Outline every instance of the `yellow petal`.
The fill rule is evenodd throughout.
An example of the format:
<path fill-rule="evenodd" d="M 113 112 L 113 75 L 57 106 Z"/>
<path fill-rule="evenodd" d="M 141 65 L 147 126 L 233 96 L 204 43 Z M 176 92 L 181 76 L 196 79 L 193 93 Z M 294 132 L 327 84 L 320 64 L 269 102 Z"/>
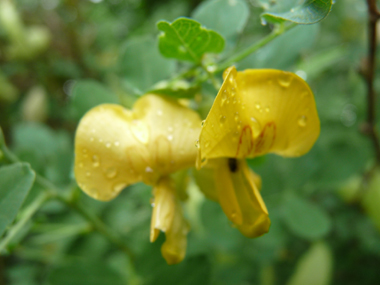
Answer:
<path fill-rule="evenodd" d="M 269 153 L 276 153 L 283 156 L 299 156 L 309 151 L 319 135 L 320 129 L 320 124 L 313 95 L 307 83 L 293 73 L 276 70 L 247 70 L 239 72 L 233 67 L 226 70 L 224 82 L 204 123 L 199 140 L 200 149 L 197 160 L 197 167 L 206 163 L 206 159 L 221 157 L 233 157 L 238 158 L 253 157 Z"/>
<path fill-rule="evenodd" d="M 149 135 L 148 145 L 149 151 L 152 155 L 154 166 L 162 175 L 170 174 L 180 169 L 193 166 L 196 156 L 197 150 L 195 145 L 200 133 L 201 121 L 199 115 L 194 111 L 180 104 L 175 100 L 155 95 L 149 94 L 144 96 L 135 103 L 133 110 L 137 117 L 142 117 L 149 130 Z"/>
<path fill-rule="evenodd" d="M 211 161 L 212 164 L 218 163 L 219 167 L 215 169 L 214 176 L 216 189 L 219 202 L 226 215 L 238 228 L 244 235 L 251 238 L 260 236 L 269 231 L 270 221 L 267 209 L 258 189 L 255 184 L 256 176 L 249 168 L 245 160 L 225 159 L 216 159 Z"/>
<path fill-rule="evenodd" d="M 151 242 L 154 242 L 158 236 L 160 230 L 161 231 L 165 232 L 166 239 L 161 249 L 162 254 L 168 264 L 173 264 L 178 263 L 183 260 L 186 252 L 188 227 L 187 222 L 184 220 L 180 203 L 174 186 L 174 182 L 168 177 L 162 177 L 154 188 L 154 197 L 155 197 L 151 223 L 151 234 L 150 238 Z"/>
<path fill-rule="evenodd" d="M 90 196 L 96 199 L 105 201 L 114 198 L 124 188 L 128 185 L 140 181 L 153 185 L 162 176 L 193 165 L 195 160 L 196 154 L 195 142 L 199 134 L 200 128 L 200 119 L 197 113 L 181 105 L 174 100 L 151 94 L 144 96 L 137 100 L 132 111 L 125 109 L 118 105 L 107 104 L 96 107 L 89 111 L 81 120 L 76 133 L 75 144 L 75 176 L 80 188 Z"/>
<path fill-rule="evenodd" d="M 76 133 L 75 144 L 75 176 L 80 188 L 90 196 L 96 199 L 105 201 L 114 198 L 124 188 L 128 185 L 141 180 L 141 172 L 145 167 L 149 158 L 146 148 L 142 148 L 136 137 L 133 135 L 128 123 L 133 120 L 133 113 L 117 105 L 102 105 L 92 109 L 84 116 L 79 125 Z"/>

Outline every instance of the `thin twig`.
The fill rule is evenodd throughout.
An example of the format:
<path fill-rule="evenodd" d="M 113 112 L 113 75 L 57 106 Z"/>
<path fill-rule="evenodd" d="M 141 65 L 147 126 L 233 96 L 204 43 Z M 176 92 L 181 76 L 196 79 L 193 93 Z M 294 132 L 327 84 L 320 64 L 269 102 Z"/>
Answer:
<path fill-rule="evenodd" d="M 365 132 L 371 139 L 373 143 L 375 151 L 376 159 L 376 164 L 380 164 L 380 144 L 378 135 L 375 128 L 376 120 L 376 96 L 374 88 L 374 81 L 376 61 L 376 54 L 377 32 L 377 22 L 380 18 L 380 14 L 376 6 L 376 0 L 367 0 L 369 19 L 368 25 L 369 31 L 368 39 L 369 43 L 367 69 L 365 73 L 366 77 L 367 89 L 367 99 L 368 115 L 366 124 L 365 128 Z"/>
<path fill-rule="evenodd" d="M 47 192 L 43 192 L 20 214 L 20 218 L 16 224 L 9 230 L 7 234 L 0 242 L 0 252 L 4 250 L 16 234 L 20 232 L 25 225 L 32 217 L 38 210 L 50 197 L 49 193 Z"/>
<path fill-rule="evenodd" d="M 214 72 L 219 72 L 239 61 L 243 59 L 259 49 L 267 44 L 285 32 L 297 26 L 297 24 L 293 23 L 290 24 L 277 29 L 274 29 L 272 33 L 263 38 L 259 41 L 253 44 L 242 51 L 234 55 L 230 58 L 227 59 L 221 63 L 219 65 L 216 71 Z"/>

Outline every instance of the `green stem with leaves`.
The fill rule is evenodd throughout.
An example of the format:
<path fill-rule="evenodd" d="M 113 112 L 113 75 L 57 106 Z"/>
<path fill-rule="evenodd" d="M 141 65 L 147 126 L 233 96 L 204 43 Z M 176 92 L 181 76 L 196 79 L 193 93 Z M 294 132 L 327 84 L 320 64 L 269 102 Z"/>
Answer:
<path fill-rule="evenodd" d="M 293 28 L 298 25 L 296 23 L 292 23 L 287 25 L 282 25 L 278 28 L 274 29 L 272 33 L 263 38 L 259 41 L 246 48 L 240 52 L 227 59 L 221 63 L 219 65 L 215 72 L 219 72 L 232 65 L 235 63 L 240 61 L 261 48 L 285 32 Z"/>
<path fill-rule="evenodd" d="M 8 232 L 6 236 L 0 241 L 0 252 L 1 252 L 6 249 L 8 245 L 15 236 L 23 229 L 26 224 L 38 210 L 47 200 L 51 198 L 51 197 L 50 193 L 46 192 L 41 192 L 33 202 L 20 213 L 20 217 L 16 224 L 13 226 L 11 228 Z"/>
<path fill-rule="evenodd" d="M 48 199 L 57 199 L 78 213 L 89 222 L 93 229 L 97 231 L 126 254 L 129 257 L 132 267 L 134 263 L 134 256 L 130 248 L 126 245 L 118 234 L 108 227 L 97 217 L 88 211 L 83 205 L 79 204 L 76 200 L 68 198 L 62 195 L 60 189 L 48 180 L 36 173 L 36 178 L 35 182 L 44 189 L 43 195 L 39 196 L 25 211 L 25 213 L 21 215 L 20 221 L 10 229 L 7 236 L 0 243 L 0 249 L 4 248 L 9 243 L 16 233 L 20 231 L 25 224 Z M 16 155 L 15 155 L 3 144 L 1 147 L 4 157 L 9 161 L 13 163 L 20 161 Z M 134 271 L 134 268 L 131 269 Z"/>

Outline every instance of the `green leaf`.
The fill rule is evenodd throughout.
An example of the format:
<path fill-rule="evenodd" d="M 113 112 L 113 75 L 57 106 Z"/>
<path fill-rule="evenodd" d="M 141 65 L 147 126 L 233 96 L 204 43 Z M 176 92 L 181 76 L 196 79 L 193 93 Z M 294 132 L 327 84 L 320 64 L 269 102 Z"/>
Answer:
<path fill-rule="evenodd" d="M 206 29 L 201 27 L 201 24 L 194 20 L 185 18 L 180 18 L 171 23 L 162 20 L 157 25 L 158 29 L 163 32 L 159 37 L 159 49 L 162 55 L 171 58 L 199 63 L 204 53 L 219 53 L 223 51 L 225 42 L 222 36 L 215 31 Z"/>
<path fill-rule="evenodd" d="M 134 88 L 136 93 L 143 94 L 159 81 L 169 78 L 175 71 L 175 62 L 172 60 L 168 60 L 161 55 L 158 50 L 156 41 L 152 38 L 143 37 L 145 38 L 139 38 L 128 41 L 122 49 L 119 64 L 119 70 L 126 83 Z"/>
<path fill-rule="evenodd" d="M 0 168 L 0 236 L 3 234 L 7 226 L 12 223 L 15 218 L 17 214 L 19 209 L 32 186 L 35 178 L 35 174 L 28 164 L 24 163 L 16 163 L 8 166 L 4 166 Z"/>
<path fill-rule="evenodd" d="M 118 97 L 110 90 L 97 81 L 91 80 L 80 80 L 75 83 L 72 92 L 72 96 L 71 105 L 74 118 L 77 119 L 81 118 L 87 111 L 96 106 L 100 104 L 107 103 L 119 103 Z"/>
<path fill-rule="evenodd" d="M 56 285 L 64 285 L 68 284 L 75 285 L 101 285 L 106 284 L 121 285 L 126 283 L 119 274 L 109 266 L 106 262 L 98 261 L 89 261 L 87 262 L 73 262 L 60 267 L 53 270 L 49 277 L 49 284 Z"/>
<path fill-rule="evenodd" d="M 283 217 L 284 221 L 289 228 L 294 234 L 298 236 L 309 240 L 313 240 L 318 239 L 326 235 L 330 231 L 331 227 L 331 221 L 326 213 L 323 209 L 316 205 L 304 199 L 298 197 L 294 195 L 289 195 L 286 200 L 284 204 L 283 213 Z"/>
<path fill-rule="evenodd" d="M 305 0 L 302 4 L 293 7 L 289 9 L 285 10 L 281 4 L 276 5 L 267 12 L 263 13 L 261 16 L 263 23 L 269 22 L 274 23 L 285 21 L 290 21 L 299 24 L 313 24 L 318 22 L 324 19 L 328 15 L 331 10 L 332 6 L 332 0 Z"/>
<path fill-rule="evenodd" d="M 237 35 L 242 32 L 247 22 L 249 15 L 249 8 L 246 1 L 240 0 L 213 0 L 209 1 L 206 1 L 200 4 L 194 12 L 192 17 L 203 25 L 210 29 L 214 30 L 222 35 L 226 38 Z"/>
<path fill-rule="evenodd" d="M 30 163 L 33 170 L 42 175 L 51 181 L 58 184 L 67 184 L 70 180 L 70 172 L 72 168 L 73 152 L 72 140 L 68 132 L 64 130 L 53 130 L 44 124 L 28 122 L 16 124 L 12 130 L 13 146 L 13 150 L 22 161 L 26 161 Z"/>
<path fill-rule="evenodd" d="M 187 255 L 181 263 L 173 265 L 168 265 L 161 255 L 160 247 L 165 239 L 162 232 L 158 239 L 152 244 L 146 243 L 145 250 L 137 257 L 136 264 L 137 273 L 144 278 L 143 284 L 149 285 L 162 284 L 179 284 L 183 285 L 202 284 L 210 284 L 211 274 L 211 264 L 206 255 L 199 255 L 191 256 Z"/>
<path fill-rule="evenodd" d="M 306 284 L 321 285 L 327 285 L 331 283 L 332 272 L 333 262 L 331 249 L 323 242 L 315 242 L 311 247 L 300 259 L 297 264 L 295 272 L 287 283 L 287 285 L 302 285 Z"/>
<path fill-rule="evenodd" d="M 380 231 L 380 206 L 379 208 L 380 202 L 380 171 L 378 168 L 374 173 L 373 177 L 371 179 L 369 184 L 368 189 L 365 193 L 362 200 L 362 204 L 368 215 L 371 219 L 379 231 Z"/>
<path fill-rule="evenodd" d="M 0 129 L 0 147 L 4 145 L 5 145 L 4 135 L 3 134 L 1 126 Z"/>
<path fill-rule="evenodd" d="M 149 91 L 148 93 L 152 93 L 157 94 L 169 96 L 175 98 L 192 98 L 194 97 L 196 93 L 200 91 L 200 87 L 191 87 L 187 88 L 170 88 L 154 89 Z"/>

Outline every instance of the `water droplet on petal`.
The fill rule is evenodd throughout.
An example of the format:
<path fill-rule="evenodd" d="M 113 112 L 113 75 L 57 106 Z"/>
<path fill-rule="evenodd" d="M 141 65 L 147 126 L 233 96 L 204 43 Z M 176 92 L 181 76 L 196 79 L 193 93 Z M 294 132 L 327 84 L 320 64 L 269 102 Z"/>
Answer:
<path fill-rule="evenodd" d="M 93 161 L 92 166 L 94 167 L 98 167 L 100 164 L 100 160 L 98 156 L 97 155 L 93 155 L 92 158 L 92 163 Z"/>
<path fill-rule="evenodd" d="M 196 140 L 196 143 L 195 145 L 198 149 L 200 146 L 199 140 Z"/>
<path fill-rule="evenodd" d="M 173 135 L 168 135 L 167 138 L 170 142 L 171 141 L 173 140 Z"/>
<path fill-rule="evenodd" d="M 94 140 L 94 138 L 92 136 L 89 140 L 91 141 L 89 142 L 93 142 Z"/>
<path fill-rule="evenodd" d="M 87 171 L 86 174 L 87 177 L 90 177 L 91 176 L 91 172 Z"/>
<path fill-rule="evenodd" d="M 162 116 L 163 114 L 162 110 L 157 110 L 157 114 L 158 116 Z"/>
<path fill-rule="evenodd" d="M 224 124 L 226 120 L 226 116 L 221 115 L 219 120 L 220 122 L 220 124 Z"/>
<path fill-rule="evenodd" d="M 113 186 L 112 190 L 114 193 L 118 193 L 122 190 L 127 186 L 127 183 L 123 182 L 119 183 L 118 183 Z"/>
<path fill-rule="evenodd" d="M 98 190 L 95 188 L 91 188 L 89 191 L 89 193 L 92 197 L 97 198 L 98 196 Z"/>
<path fill-rule="evenodd" d="M 153 173 L 153 169 L 151 167 L 147 166 L 145 169 L 145 172 L 148 173 Z"/>
<path fill-rule="evenodd" d="M 116 168 L 114 167 L 110 167 L 105 170 L 105 174 L 107 178 L 111 179 L 115 177 L 116 177 L 117 173 L 118 173 Z"/>
<path fill-rule="evenodd" d="M 115 141 L 114 144 L 117 148 L 120 144 L 118 141 Z"/>
<path fill-rule="evenodd" d="M 234 119 L 236 122 L 239 120 L 239 113 L 237 112 L 235 112 Z"/>
<path fill-rule="evenodd" d="M 235 220 L 237 220 L 237 216 L 236 212 L 233 212 L 231 215 L 231 219 L 234 223 L 238 222 Z"/>
<path fill-rule="evenodd" d="M 173 127 L 169 126 L 168 129 L 169 132 L 173 132 Z"/>
<path fill-rule="evenodd" d="M 255 103 L 255 108 L 258 110 L 262 109 L 261 108 L 261 104 L 258 102 Z"/>
<path fill-rule="evenodd" d="M 141 121 L 139 120 L 134 120 L 130 126 L 131 130 L 133 134 L 136 138 L 138 140 L 142 143 L 145 144 L 147 144 L 149 140 L 149 130 L 148 126 Z"/>
<path fill-rule="evenodd" d="M 109 141 L 107 144 L 106 142 L 106 147 L 109 148 L 111 147 L 111 143 Z"/>
<path fill-rule="evenodd" d="M 81 162 L 77 165 L 81 168 L 83 168 L 83 166 L 84 166 L 82 162 Z"/>
<path fill-rule="evenodd" d="M 278 80 L 279 85 L 283 87 L 283 88 L 287 88 L 289 87 L 291 83 L 293 78 L 290 73 L 286 72 L 283 72 L 282 76 L 279 77 Z"/>
<path fill-rule="evenodd" d="M 270 107 L 268 105 L 265 109 L 265 110 L 268 114 L 270 111 Z"/>
<path fill-rule="evenodd" d="M 307 123 L 307 117 L 303 115 L 299 117 L 298 120 L 298 125 L 301 127 L 305 127 Z"/>

